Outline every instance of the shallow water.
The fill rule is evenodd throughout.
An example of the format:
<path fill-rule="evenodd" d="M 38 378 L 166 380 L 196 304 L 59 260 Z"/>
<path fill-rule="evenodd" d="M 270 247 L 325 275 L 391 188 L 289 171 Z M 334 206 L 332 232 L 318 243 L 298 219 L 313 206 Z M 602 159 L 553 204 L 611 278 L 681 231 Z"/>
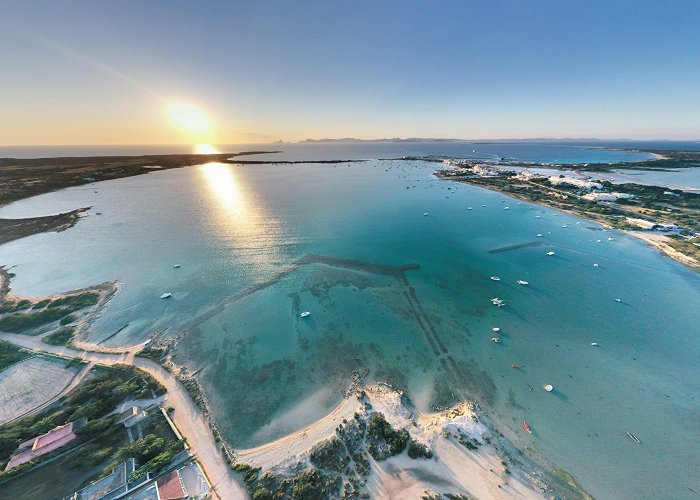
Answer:
<path fill-rule="evenodd" d="M 495 193 L 433 178 L 434 165 L 418 162 L 369 162 L 343 165 L 237 166 L 216 164 L 161 172 L 52 193 L 4 207 L 0 216 L 39 215 L 93 204 L 93 210 L 70 231 L 32 236 L 0 247 L 0 262 L 14 266 L 16 292 L 40 295 L 118 278 L 123 287 L 95 325 L 94 339 L 102 340 L 129 323 L 109 344 L 140 342 L 155 330 L 188 331 L 179 346 L 178 359 L 198 368 L 222 428 L 234 446 L 249 446 L 272 439 L 315 420 L 337 402 L 352 370 L 369 370 L 368 380 L 387 380 L 404 388 L 422 409 L 466 397 L 479 398 L 518 446 L 529 446 L 536 457 L 570 471 L 594 496 L 682 498 L 700 490 L 695 472 L 700 464 L 700 431 L 698 427 L 700 284 L 699 277 L 636 240 L 615 232 L 603 232 L 594 224 Z M 500 327 L 501 344 L 491 343 L 492 327 Z M 508 306 L 498 309 L 489 301 L 500 296 Z M 533 428 L 532 437 L 521 430 L 525 418 Z M 626 430 L 639 436 L 642 446 L 625 437 Z M 168 302 L 157 298 L 166 290 L 174 294 Z M 396 270 L 405 264 L 419 264 L 419 269 Z M 551 394 L 541 388 L 550 382 L 557 389 Z M 304 320 L 297 315 L 307 309 L 312 314 Z M 530 286 L 517 286 L 516 279 L 528 280 Z M 556 162 L 557 149 L 546 152 Z"/>

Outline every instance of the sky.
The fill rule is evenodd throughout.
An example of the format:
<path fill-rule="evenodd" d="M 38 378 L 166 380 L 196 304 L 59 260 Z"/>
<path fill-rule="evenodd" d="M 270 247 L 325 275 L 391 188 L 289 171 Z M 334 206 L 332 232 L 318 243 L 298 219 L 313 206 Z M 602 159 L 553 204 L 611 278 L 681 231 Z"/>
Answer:
<path fill-rule="evenodd" d="M 700 0 L 598 0 L 312 1 L 57 1 L 2 0 L 0 10 L 0 145 L 43 144 L 234 144 L 324 138 L 434 137 L 472 139 L 567 137 L 700 140 Z M 192 127 L 190 114 L 172 116 L 173 101 L 187 107 L 204 126 Z"/>

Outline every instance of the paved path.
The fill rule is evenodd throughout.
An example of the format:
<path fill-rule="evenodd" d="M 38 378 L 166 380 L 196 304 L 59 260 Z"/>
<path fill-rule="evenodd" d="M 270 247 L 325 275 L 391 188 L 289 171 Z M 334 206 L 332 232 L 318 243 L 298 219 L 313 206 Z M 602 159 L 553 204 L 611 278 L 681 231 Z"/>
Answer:
<path fill-rule="evenodd" d="M 90 363 L 109 366 L 117 364 L 125 364 L 134 366 L 149 373 L 167 389 L 169 405 L 175 409 L 172 416 L 174 422 L 190 446 L 190 450 L 202 466 L 218 497 L 223 500 L 248 499 L 247 492 L 226 463 L 213 435 L 207 420 L 178 379 L 159 364 L 151 360 L 135 357 L 134 351 L 121 354 L 102 352 L 81 351 L 63 346 L 53 346 L 42 343 L 39 338 L 14 334 L 0 333 L 0 339 L 35 351 L 59 355 L 70 358 L 80 359 Z"/>

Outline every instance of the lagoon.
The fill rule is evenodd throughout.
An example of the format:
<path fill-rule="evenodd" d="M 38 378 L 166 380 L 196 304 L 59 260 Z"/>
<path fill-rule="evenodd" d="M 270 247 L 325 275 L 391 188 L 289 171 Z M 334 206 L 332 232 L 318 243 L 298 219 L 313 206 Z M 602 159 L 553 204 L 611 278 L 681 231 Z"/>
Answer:
<path fill-rule="evenodd" d="M 438 180 L 432 175 L 435 165 L 420 161 L 372 161 L 352 164 L 238 165 L 209 164 L 67 189 L 14 203 L 0 210 L 0 217 L 38 216 L 84 206 L 94 207 L 73 229 L 60 233 L 40 234 L 0 246 L 0 263 L 12 267 L 16 293 L 40 295 L 117 279 L 122 287 L 93 327 L 92 339 L 118 345 L 143 341 L 156 330 L 183 336 L 176 360 L 198 370 L 224 434 L 235 447 L 253 446 L 297 429 L 325 414 L 339 399 L 352 371 L 368 371 L 367 380 L 386 380 L 406 390 L 418 407 L 425 410 L 464 398 L 477 399 L 512 441 L 542 463 L 566 469 L 594 496 L 624 498 L 654 497 L 685 498 L 700 490 L 695 471 L 700 463 L 700 430 L 697 426 L 700 346 L 700 280 L 697 275 L 620 232 L 603 231 L 596 224 L 475 187 Z M 537 145 L 537 149 L 501 149 L 500 155 L 539 161 L 608 161 L 600 150 Z M 401 150 L 355 151 L 351 157 L 405 156 Z M 289 154 L 289 159 L 320 159 L 308 145 Z M 501 328 L 501 344 L 491 342 L 493 326 Z M 489 300 L 500 296 L 508 306 L 496 309 Z M 631 430 L 643 442 L 639 446 L 624 435 Z M 521 431 L 525 418 L 533 428 L 532 436 Z M 163 291 L 174 294 L 168 302 L 158 299 Z M 410 264 L 420 267 L 396 271 L 396 267 Z M 554 384 L 555 392 L 544 392 L 544 384 Z M 528 242 L 542 245 L 507 249 Z"/>

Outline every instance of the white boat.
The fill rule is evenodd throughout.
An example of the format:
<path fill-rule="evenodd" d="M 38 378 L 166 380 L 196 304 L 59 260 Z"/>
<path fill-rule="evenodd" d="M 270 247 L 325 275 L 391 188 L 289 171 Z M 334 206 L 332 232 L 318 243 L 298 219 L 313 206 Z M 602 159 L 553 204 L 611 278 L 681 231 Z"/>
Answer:
<path fill-rule="evenodd" d="M 589 345 L 593 346 L 597 346 L 596 347 L 600 345 L 596 342 L 593 342 Z"/>
<path fill-rule="evenodd" d="M 567 225 L 562 225 L 562 228 L 567 228 Z"/>
<path fill-rule="evenodd" d="M 430 214 L 426 212 L 426 213 L 423 214 L 423 216 L 427 216 Z"/>
<path fill-rule="evenodd" d="M 500 343 L 500 339 L 497 337 L 492 337 L 491 340 L 495 343 Z"/>
<path fill-rule="evenodd" d="M 529 285 L 529 282 L 527 281 L 521 280 L 517 280 L 516 283 L 520 285 Z"/>
<path fill-rule="evenodd" d="M 595 264 L 594 262 L 593 267 L 599 267 L 599 266 L 596 262 Z"/>
<path fill-rule="evenodd" d="M 309 311 L 305 311 L 301 313 L 300 312 L 300 317 L 304 318 L 309 316 L 311 313 Z"/>
<path fill-rule="evenodd" d="M 174 266 L 172 267 L 176 269 L 181 267 L 181 266 L 180 264 L 179 264 L 172 265 Z"/>
<path fill-rule="evenodd" d="M 160 297 L 160 299 L 166 299 L 172 297 L 172 293 L 168 292 L 167 293 L 163 293 Z"/>
<path fill-rule="evenodd" d="M 536 215 L 535 218 L 540 218 L 540 215 Z"/>
<path fill-rule="evenodd" d="M 615 301 L 619 303 L 620 303 L 623 301 L 619 298 L 615 298 Z"/>
<path fill-rule="evenodd" d="M 505 306 L 505 302 L 502 300 L 498 298 L 494 298 L 493 300 L 492 298 L 492 304 L 498 306 L 496 307 L 501 307 Z"/>
<path fill-rule="evenodd" d="M 509 210 L 510 207 L 506 206 L 505 208 L 504 206 L 504 210 Z"/>
<path fill-rule="evenodd" d="M 552 385 L 548 384 L 544 386 L 544 389 L 548 392 L 552 392 L 554 388 Z"/>
<path fill-rule="evenodd" d="M 491 329 L 493 330 L 491 331 L 496 332 L 500 332 L 501 329 L 499 327 L 495 327 Z"/>
<path fill-rule="evenodd" d="M 596 243 L 599 243 L 603 240 L 598 239 L 597 241 L 596 239 Z"/>
<path fill-rule="evenodd" d="M 612 241 L 613 239 L 613 237 L 608 237 L 608 241 Z"/>
<path fill-rule="evenodd" d="M 490 279 L 494 281 L 500 281 L 500 278 L 497 276 L 491 276 Z"/>
<path fill-rule="evenodd" d="M 482 204 L 482 207 L 486 207 L 486 205 L 484 204 Z"/>
<path fill-rule="evenodd" d="M 543 235 L 539 233 L 535 236 L 537 237 L 538 237 L 538 238 L 543 236 Z"/>
<path fill-rule="evenodd" d="M 552 251 L 548 252 L 545 254 L 548 256 L 553 256 L 554 254 L 554 252 Z"/>
<path fill-rule="evenodd" d="M 467 210 L 472 210 L 472 207 L 468 207 Z"/>

